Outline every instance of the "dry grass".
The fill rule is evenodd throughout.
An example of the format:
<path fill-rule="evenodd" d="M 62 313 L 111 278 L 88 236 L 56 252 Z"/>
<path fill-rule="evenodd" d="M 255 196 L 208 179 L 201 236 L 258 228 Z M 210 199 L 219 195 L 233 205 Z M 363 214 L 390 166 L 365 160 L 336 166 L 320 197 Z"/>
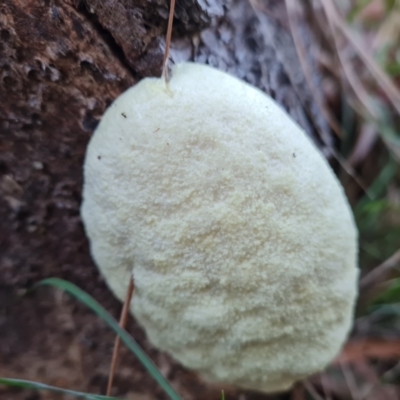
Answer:
<path fill-rule="evenodd" d="M 311 69 L 304 55 L 305 49 L 295 25 L 315 20 L 311 28 L 334 48 L 333 54 L 318 46 L 311 50 L 325 76 L 341 89 L 335 103 L 340 107 L 328 107 L 328 98 L 315 97 L 331 126 L 338 136 L 341 150 L 339 161 L 343 168 L 341 179 L 352 203 L 360 233 L 360 265 L 361 271 L 360 298 L 355 325 L 350 340 L 337 360 L 322 374 L 303 383 L 307 393 L 297 390 L 295 399 L 398 399 L 400 395 L 400 284 L 400 194 L 399 182 L 400 138 L 400 0 L 317 0 L 307 2 L 314 15 L 311 19 L 304 9 L 299 11 L 299 3 L 292 0 L 286 0 L 289 23 L 305 76 L 309 78 Z M 323 92 L 323 88 L 310 87 L 313 92 Z M 368 187 L 366 192 L 359 183 L 364 181 Z"/>

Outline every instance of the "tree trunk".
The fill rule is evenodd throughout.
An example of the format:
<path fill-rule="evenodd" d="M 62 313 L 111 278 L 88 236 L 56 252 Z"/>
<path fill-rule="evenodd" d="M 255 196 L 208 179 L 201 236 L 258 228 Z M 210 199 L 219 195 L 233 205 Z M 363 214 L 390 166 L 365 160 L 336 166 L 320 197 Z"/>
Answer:
<path fill-rule="evenodd" d="M 46 277 L 55 276 L 72 281 L 95 297 L 117 317 L 120 307 L 105 286 L 91 260 L 79 215 L 81 196 L 83 159 L 87 143 L 106 107 L 122 92 L 144 76 L 160 76 L 164 49 L 169 0 L 36 0 L 2 0 L 0 7 L 0 334 L 0 375 L 35 380 L 72 389 L 104 393 L 114 336 L 101 321 L 73 300 L 51 290 L 40 289 L 29 296 L 20 296 L 33 284 Z M 252 5 L 245 0 L 179 0 L 176 8 L 171 56 L 172 62 L 191 60 L 215 66 L 251 83 L 273 96 L 305 130 L 320 147 L 330 147 L 329 130 L 306 85 L 289 31 L 283 1 L 254 1 Z M 220 390 L 203 384 L 198 378 L 152 348 L 135 322 L 131 320 L 128 328 L 185 399 L 220 399 Z M 114 394 L 134 399 L 165 398 L 150 377 L 126 350 L 122 349 Z M 44 394 L 30 398 L 26 392 L 14 393 L 0 388 L 0 397 L 16 399 L 56 399 L 56 395 Z M 323 141 L 316 133 L 323 132 Z"/>

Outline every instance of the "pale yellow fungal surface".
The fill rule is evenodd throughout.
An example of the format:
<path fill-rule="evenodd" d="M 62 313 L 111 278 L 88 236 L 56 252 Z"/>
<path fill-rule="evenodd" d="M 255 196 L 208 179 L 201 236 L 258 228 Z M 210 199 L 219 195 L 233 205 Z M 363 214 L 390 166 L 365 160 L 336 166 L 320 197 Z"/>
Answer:
<path fill-rule="evenodd" d="M 207 379 L 267 392 L 286 389 L 295 381 L 322 369 L 338 354 L 351 326 L 357 286 L 357 234 L 351 211 L 341 187 L 326 161 L 302 131 L 273 100 L 260 91 L 222 72 L 203 65 L 187 63 L 176 66 L 167 88 L 162 79 L 145 79 L 119 97 L 106 112 L 89 145 L 85 161 L 82 215 L 94 259 L 112 291 L 122 300 L 125 296 L 130 275 L 134 275 L 135 287 L 132 310 L 154 345 L 168 352 L 185 366 L 198 371 Z"/>

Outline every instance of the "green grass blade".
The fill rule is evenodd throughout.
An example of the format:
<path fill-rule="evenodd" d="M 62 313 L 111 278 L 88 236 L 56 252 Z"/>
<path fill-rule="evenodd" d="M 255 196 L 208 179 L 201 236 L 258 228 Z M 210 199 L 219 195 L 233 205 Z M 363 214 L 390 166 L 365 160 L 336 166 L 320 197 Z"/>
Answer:
<path fill-rule="evenodd" d="M 369 203 L 378 199 L 383 196 L 387 188 L 391 182 L 395 177 L 399 167 L 396 160 L 392 156 L 390 158 L 370 187 L 368 188 L 368 192 L 369 196 L 364 196 L 357 205 L 355 209 L 355 213 L 359 213 Z"/>
<path fill-rule="evenodd" d="M 63 290 L 76 298 L 88 307 L 104 321 L 120 338 L 125 344 L 135 355 L 150 374 L 172 400 L 181 400 L 181 398 L 175 391 L 169 383 L 150 359 L 130 335 L 123 329 L 121 329 L 117 321 L 94 299 L 91 296 L 75 285 L 67 281 L 56 278 L 48 278 L 34 285 L 33 289 L 39 286 L 47 285 L 55 287 Z"/>
<path fill-rule="evenodd" d="M 399 303 L 400 301 L 400 278 L 397 278 L 390 281 L 389 285 L 383 293 L 379 294 L 375 300 L 374 301 L 374 305 L 382 305 L 395 303 Z"/>
<path fill-rule="evenodd" d="M 0 385 L 4 385 L 4 386 L 22 389 L 26 389 L 43 390 L 58 393 L 70 395 L 77 397 L 75 398 L 94 400 L 118 400 L 117 398 L 113 397 L 99 395 L 86 393 L 50 386 L 45 384 L 27 380 L 14 379 L 10 378 L 0 378 Z"/>

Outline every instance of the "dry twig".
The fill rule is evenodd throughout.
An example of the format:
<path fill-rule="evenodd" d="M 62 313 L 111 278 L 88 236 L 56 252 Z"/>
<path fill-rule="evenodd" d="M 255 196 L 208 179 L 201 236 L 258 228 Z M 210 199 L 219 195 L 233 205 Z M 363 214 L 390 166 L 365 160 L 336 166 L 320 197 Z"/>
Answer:
<path fill-rule="evenodd" d="M 359 391 L 357 387 L 357 384 L 354 377 L 353 373 L 346 362 L 341 361 L 339 364 L 342 370 L 342 372 L 348 387 L 351 394 L 351 398 L 354 400 L 361 400 L 360 392 Z"/>
<path fill-rule="evenodd" d="M 134 288 L 134 282 L 132 277 L 131 277 L 126 297 L 121 314 L 119 323 L 120 327 L 124 329 L 126 325 L 127 319 L 129 314 L 129 310 Z M 120 338 L 121 337 L 117 336 L 115 342 L 110 369 L 106 395 L 110 396 L 116 367 L 120 345 Z"/>
<path fill-rule="evenodd" d="M 394 253 L 391 257 L 375 268 L 368 274 L 361 279 L 360 284 L 360 288 L 364 291 L 372 286 L 382 282 L 386 277 L 388 272 L 393 269 L 399 266 L 400 262 L 400 249 Z"/>
<path fill-rule="evenodd" d="M 343 136 L 341 130 L 339 123 L 335 117 L 330 111 L 321 98 L 316 88 L 310 75 L 311 73 L 310 69 L 306 60 L 305 50 L 304 45 L 300 39 L 301 35 L 299 33 L 297 28 L 296 17 L 296 8 L 299 4 L 294 0 L 285 0 L 287 10 L 289 25 L 292 36 L 299 58 L 301 66 L 309 87 L 312 93 L 314 98 L 327 121 L 332 129 L 337 135 L 339 137 Z"/>
<path fill-rule="evenodd" d="M 332 0 L 321 0 L 326 13 L 327 17 L 332 25 L 339 28 L 357 52 L 371 73 L 382 88 L 395 109 L 400 115 L 400 93 L 399 91 L 391 80 L 382 70 L 368 53 L 363 48 L 340 16 Z"/>
<path fill-rule="evenodd" d="M 167 32 L 166 37 L 166 46 L 164 55 L 163 66 L 163 71 L 162 75 L 164 76 L 166 82 L 168 82 L 168 61 L 171 42 L 172 32 L 174 14 L 175 6 L 175 0 L 171 0 L 170 7 Z"/>
<path fill-rule="evenodd" d="M 311 395 L 315 400 L 326 400 L 321 396 L 317 392 L 314 387 L 308 380 L 304 381 L 304 386 Z"/>
<path fill-rule="evenodd" d="M 351 363 L 355 363 L 369 359 L 391 360 L 400 358 L 400 340 L 369 339 L 352 340 L 348 342 L 340 355 L 334 360 L 333 365 L 344 362 Z"/>

